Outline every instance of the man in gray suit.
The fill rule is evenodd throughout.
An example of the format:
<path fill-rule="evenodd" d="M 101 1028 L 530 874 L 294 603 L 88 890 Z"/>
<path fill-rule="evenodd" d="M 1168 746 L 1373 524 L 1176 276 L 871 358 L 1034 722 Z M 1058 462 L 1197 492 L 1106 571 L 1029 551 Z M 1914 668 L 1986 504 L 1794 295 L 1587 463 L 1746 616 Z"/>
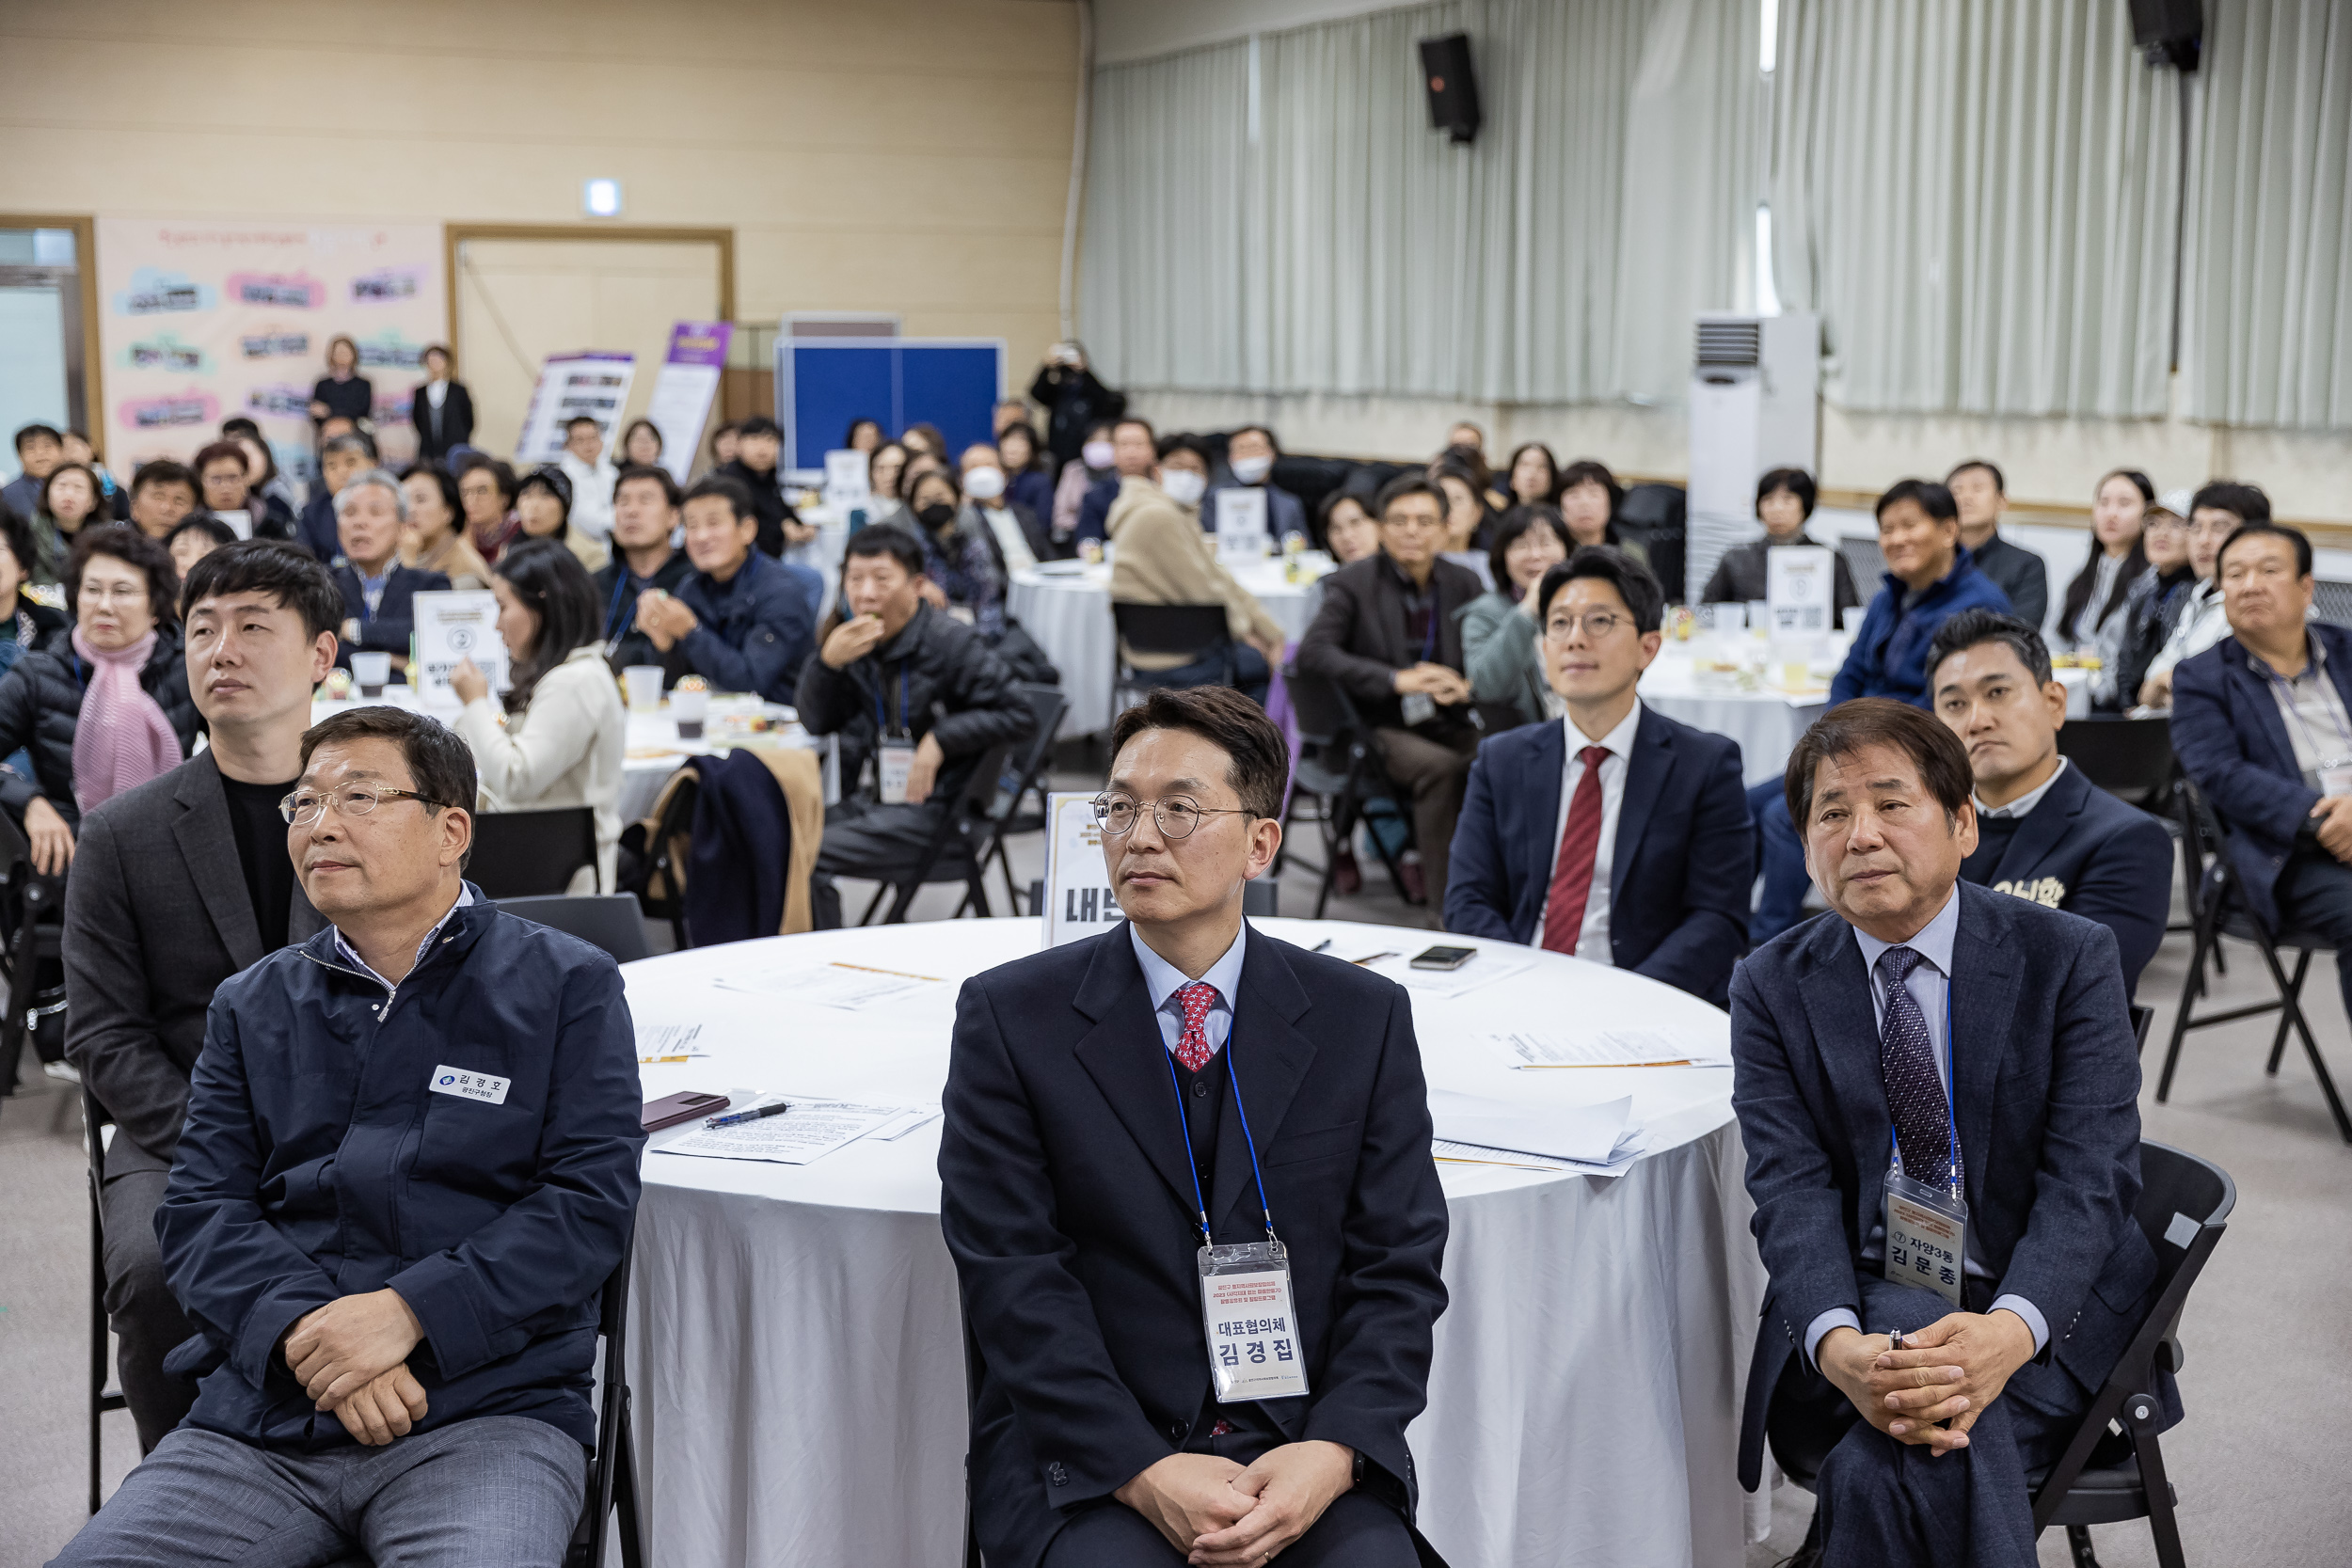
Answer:
<path fill-rule="evenodd" d="M 196 1394 L 193 1383 L 164 1372 L 163 1358 L 193 1332 L 164 1279 L 153 1221 L 180 1138 L 191 1077 L 215 987 L 274 949 L 314 934 L 324 924 L 295 882 L 278 803 L 298 778 L 313 689 L 333 666 L 343 601 L 326 569 L 305 552 L 284 544 L 250 540 L 219 547 L 190 568 L 181 598 L 189 688 L 209 729 L 209 748 L 169 772 L 111 800 L 86 817 L 68 882 L 63 949 L 68 998 L 67 1054 L 117 1125 L 107 1151 L 102 1201 L 107 1309 L 120 1341 L 119 1374 L 145 1453 L 182 1420 Z"/>

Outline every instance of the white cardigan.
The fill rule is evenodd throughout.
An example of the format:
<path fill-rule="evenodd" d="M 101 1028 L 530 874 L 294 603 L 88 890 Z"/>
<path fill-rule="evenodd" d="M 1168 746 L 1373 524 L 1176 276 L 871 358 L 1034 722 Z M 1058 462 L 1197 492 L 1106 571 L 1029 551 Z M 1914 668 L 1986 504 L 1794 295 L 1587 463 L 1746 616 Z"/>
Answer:
<path fill-rule="evenodd" d="M 524 711 L 501 721 L 501 710 L 488 696 L 473 700 L 460 712 L 455 728 L 475 754 L 484 811 L 558 809 L 586 804 L 593 809 L 597 847 L 596 887 L 588 889 L 584 873 L 571 892 L 612 891 L 620 824 L 618 803 L 626 747 L 627 712 L 617 686 L 596 644 L 584 644 L 540 678 Z"/>

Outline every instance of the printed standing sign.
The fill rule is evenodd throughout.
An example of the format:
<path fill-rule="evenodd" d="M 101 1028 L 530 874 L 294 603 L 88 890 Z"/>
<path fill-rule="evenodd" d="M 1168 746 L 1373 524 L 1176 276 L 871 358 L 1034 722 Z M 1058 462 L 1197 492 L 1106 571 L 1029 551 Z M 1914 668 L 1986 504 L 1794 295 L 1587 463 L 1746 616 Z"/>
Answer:
<path fill-rule="evenodd" d="M 1047 851 L 1043 945 L 1051 949 L 1099 933 L 1125 919 L 1107 879 L 1102 850 L 1102 833 L 1091 814 L 1092 791 L 1049 794 L 1047 812 Z"/>
<path fill-rule="evenodd" d="M 619 433 L 619 423 L 634 377 L 634 356 L 627 353 L 583 352 L 550 356 L 545 360 L 516 449 L 515 463 L 518 469 L 557 462 L 564 449 L 565 421 L 583 414 L 597 420 L 603 436 L 604 451 L 609 454 Z"/>
<path fill-rule="evenodd" d="M 825 506 L 846 516 L 849 510 L 868 505 L 871 499 L 868 457 L 865 452 L 843 449 L 825 452 L 823 491 Z"/>
<path fill-rule="evenodd" d="M 644 415 L 663 436 L 661 465 L 683 485 L 699 452 L 707 421 L 718 392 L 734 325 L 725 322 L 679 322 L 675 324 L 668 349 Z"/>
<path fill-rule="evenodd" d="M 1768 567 L 1767 599 L 1772 636 L 1823 636 L 1836 629 L 1832 615 L 1834 601 L 1834 552 L 1825 546 L 1788 546 L 1771 548 L 1766 553 Z"/>
<path fill-rule="evenodd" d="M 1264 557 L 1267 533 L 1267 498 L 1263 489 L 1243 487 L 1218 491 L 1213 499 L 1216 511 L 1216 529 L 1218 555 L 1225 560 L 1255 561 Z"/>
<path fill-rule="evenodd" d="M 464 706 L 452 689 L 450 675 L 468 657 L 489 677 L 494 693 L 510 689 L 508 651 L 496 624 L 498 610 L 495 594 L 485 590 L 422 592 L 413 596 L 415 650 L 412 681 L 421 708 L 438 714 L 455 713 Z"/>

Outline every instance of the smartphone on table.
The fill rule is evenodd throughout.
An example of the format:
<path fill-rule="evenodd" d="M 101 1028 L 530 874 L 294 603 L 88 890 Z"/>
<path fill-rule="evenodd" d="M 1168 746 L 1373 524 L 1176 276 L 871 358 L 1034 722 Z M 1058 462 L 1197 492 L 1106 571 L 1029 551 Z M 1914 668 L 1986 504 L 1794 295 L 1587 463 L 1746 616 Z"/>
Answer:
<path fill-rule="evenodd" d="M 1432 946 L 1410 959 L 1410 967 L 1420 970 L 1447 971 L 1457 970 L 1476 956 L 1477 949 L 1461 946 Z"/>

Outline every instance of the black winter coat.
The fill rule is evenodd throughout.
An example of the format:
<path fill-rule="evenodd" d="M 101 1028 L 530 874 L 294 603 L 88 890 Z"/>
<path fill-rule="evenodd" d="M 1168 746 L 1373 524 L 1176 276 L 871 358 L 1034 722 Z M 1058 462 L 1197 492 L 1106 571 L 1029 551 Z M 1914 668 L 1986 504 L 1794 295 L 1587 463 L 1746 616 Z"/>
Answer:
<path fill-rule="evenodd" d="M 969 780 L 981 753 L 999 743 L 1018 745 L 1035 727 L 1035 713 L 1006 665 L 974 629 L 924 603 L 897 636 L 840 671 L 813 655 L 801 669 L 794 705 L 808 734 L 840 736 L 843 794 L 852 794 L 876 742 L 879 714 L 886 718 L 891 734 L 918 740 L 936 734 L 945 760 L 930 799 L 952 801 Z"/>
<path fill-rule="evenodd" d="M 20 747 L 29 747 L 36 776 L 31 781 L 0 769 L 0 804 L 19 822 L 33 798 L 45 798 L 72 828 L 79 829 L 79 808 L 74 797 L 72 753 L 75 732 L 88 675 L 66 638 L 58 638 L 21 657 L 0 682 L 0 757 L 13 754 Z M 177 627 L 165 626 L 140 676 L 142 688 L 156 701 L 180 740 L 183 758 L 204 726 L 189 691 L 181 640 Z"/>

